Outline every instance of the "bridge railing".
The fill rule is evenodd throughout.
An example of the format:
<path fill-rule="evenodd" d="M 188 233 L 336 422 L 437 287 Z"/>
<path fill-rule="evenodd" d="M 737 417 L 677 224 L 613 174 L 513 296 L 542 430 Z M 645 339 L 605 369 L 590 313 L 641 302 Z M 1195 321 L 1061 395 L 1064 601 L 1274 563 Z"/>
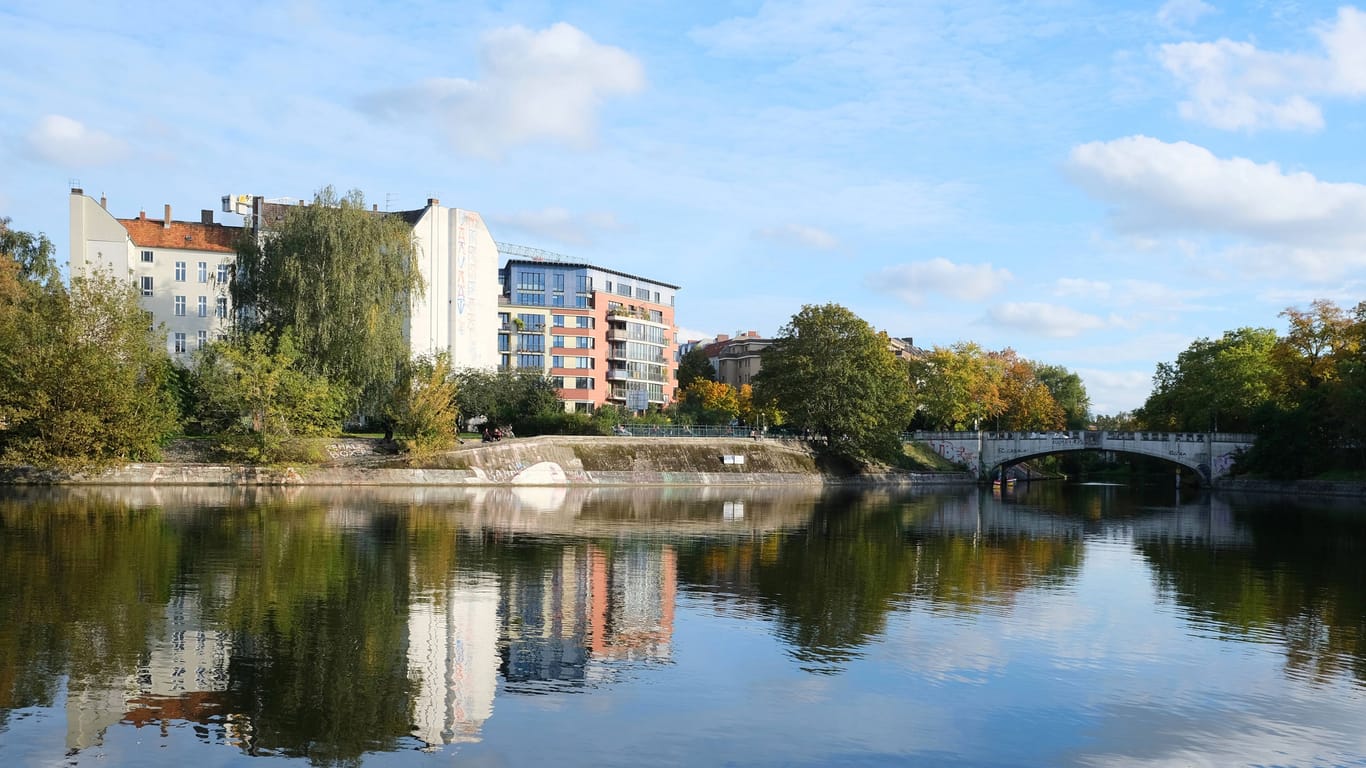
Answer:
<path fill-rule="evenodd" d="M 1120 441 L 1133 440 L 1166 442 L 1170 440 L 1192 443 L 1217 442 L 1250 443 L 1256 440 L 1255 434 L 1241 433 L 1223 433 L 1132 431 L 1061 430 L 1043 431 L 984 431 L 979 434 L 986 440 L 1016 440 L 1079 439 L 1086 435 L 1100 434 L 1106 439 Z M 915 431 L 901 434 L 903 442 L 930 442 L 938 440 L 962 440 L 971 437 L 975 438 L 979 433 L 974 431 Z"/>

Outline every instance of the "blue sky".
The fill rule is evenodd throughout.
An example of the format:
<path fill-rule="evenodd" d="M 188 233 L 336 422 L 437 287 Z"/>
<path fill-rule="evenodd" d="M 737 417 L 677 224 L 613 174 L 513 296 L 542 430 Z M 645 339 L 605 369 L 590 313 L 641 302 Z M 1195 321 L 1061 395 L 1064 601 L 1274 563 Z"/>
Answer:
<path fill-rule="evenodd" d="M 191 221 L 227 193 L 306 198 L 322 185 L 359 189 L 382 208 L 419 208 L 428 196 L 484 214 L 495 237 L 681 285 L 677 317 L 686 337 L 752 330 L 771 336 L 805 303 L 839 302 L 881 329 L 928 347 L 968 340 L 1082 374 L 1098 414 L 1141 406 L 1156 363 L 1171 360 L 1194 340 L 1244 326 L 1284 328 L 1279 311 L 1324 297 L 1352 307 L 1362 298 L 1366 236 L 1366 7 L 1307 2 L 1220 3 L 1191 0 L 1146 3 L 818 0 L 791 2 L 434 2 L 114 3 L 0 0 L 0 213 L 20 229 L 45 232 L 67 254 L 67 184 L 74 179 L 119 216 L 160 215 L 164 204 Z"/>

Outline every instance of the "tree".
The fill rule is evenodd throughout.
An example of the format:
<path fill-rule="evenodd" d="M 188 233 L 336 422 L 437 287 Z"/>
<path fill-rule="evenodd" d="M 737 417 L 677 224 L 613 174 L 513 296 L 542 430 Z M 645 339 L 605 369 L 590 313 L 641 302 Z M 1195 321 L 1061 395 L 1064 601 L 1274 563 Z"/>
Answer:
<path fill-rule="evenodd" d="M 1034 372 L 1035 378 L 1046 386 L 1055 402 L 1062 410 L 1065 428 L 1073 430 L 1084 429 L 1089 425 L 1090 405 L 1089 395 L 1080 376 L 1059 365 L 1035 365 Z"/>
<path fill-rule="evenodd" d="M 762 352 L 761 369 L 753 381 L 755 400 L 772 404 L 786 414 L 790 423 L 809 428 L 826 437 L 836 453 L 853 458 L 869 458 L 889 460 L 901 454 L 899 436 L 913 415 L 906 366 L 889 351 L 887 334 L 874 331 L 868 323 L 840 305 L 806 305 L 782 329 L 772 345 Z"/>
<path fill-rule="evenodd" d="M 929 427 L 937 429 L 975 429 L 984 426 L 1006 411 L 1007 403 L 1003 397 L 1004 369 L 999 360 L 993 360 L 975 343 L 959 342 L 949 347 L 936 347 L 925 355 L 911 362 L 911 379 L 917 406 Z"/>
<path fill-rule="evenodd" d="M 227 434 L 249 437 L 248 458 L 264 462 L 277 461 L 288 438 L 328 433 L 338 429 L 345 409 L 347 390 L 318 374 L 305 370 L 291 333 L 286 331 L 277 340 L 264 333 L 238 335 L 228 341 L 212 343 L 197 360 L 195 371 L 199 402 L 206 413 L 215 415 Z"/>
<path fill-rule="evenodd" d="M 1179 355 L 1174 363 L 1159 363 L 1154 378 L 1154 389 L 1136 415 L 1148 429 L 1178 431 L 1250 431 L 1254 412 L 1272 400 L 1280 378 L 1273 357 L 1277 344 L 1276 334 L 1272 329 L 1245 328 L 1224 332 L 1219 340 L 1198 339 Z"/>
<path fill-rule="evenodd" d="M 493 371 L 471 368 L 455 373 L 456 385 L 455 400 L 459 411 L 466 419 L 484 417 L 491 426 L 519 426 L 525 434 L 531 434 L 533 429 L 538 431 L 544 417 L 563 413 L 563 403 L 552 380 L 539 371 Z"/>
<path fill-rule="evenodd" d="M 131 283 L 100 272 L 73 276 L 69 290 L 61 284 L 47 237 L 9 230 L 8 219 L 0 219 L 0 451 L 7 462 L 66 468 L 97 467 L 124 460 L 154 459 L 162 440 L 175 430 L 178 414 L 168 386 L 170 365 L 162 340 L 150 326 Z"/>
<path fill-rule="evenodd" d="M 696 380 L 715 381 L 715 371 L 702 346 L 695 346 L 680 358 L 677 375 L 678 383 L 678 389 L 680 393 Z"/>
<path fill-rule="evenodd" d="M 1047 386 L 1037 378 L 1033 362 L 1018 356 L 1013 349 L 1008 348 L 999 352 L 990 354 L 988 363 L 1000 366 L 1002 374 L 1000 390 L 1004 406 L 999 420 L 1008 430 L 1029 430 L 1062 428 L 1065 423 L 1064 415 Z"/>
<path fill-rule="evenodd" d="M 411 363 L 401 385 L 395 431 L 403 438 L 405 450 L 418 455 L 449 449 L 456 444 L 459 413 L 455 403 L 456 385 L 451 368 L 449 355 L 443 352 L 431 357 L 421 357 Z"/>
<path fill-rule="evenodd" d="M 737 390 L 728 384 L 698 378 L 693 380 L 679 396 L 680 412 L 698 424 L 705 425 L 715 425 L 728 424 L 739 416 L 740 404 Z"/>
<path fill-rule="evenodd" d="M 305 369 L 352 388 L 362 414 L 384 418 L 409 353 L 404 327 L 412 298 L 423 293 L 410 227 L 400 218 L 368 211 L 362 194 L 355 190 L 340 198 L 330 186 L 318 191 L 312 204 L 289 207 L 283 221 L 255 238 L 246 238 L 238 244 L 237 272 L 231 284 L 231 294 L 243 331 L 265 333 L 276 340 L 289 328 Z"/>

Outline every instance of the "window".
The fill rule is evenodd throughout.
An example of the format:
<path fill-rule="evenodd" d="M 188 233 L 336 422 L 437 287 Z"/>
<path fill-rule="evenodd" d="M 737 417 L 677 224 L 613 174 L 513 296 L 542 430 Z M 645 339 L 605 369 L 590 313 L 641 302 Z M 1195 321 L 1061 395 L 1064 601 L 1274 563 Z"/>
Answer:
<path fill-rule="evenodd" d="M 174 314 L 177 316 L 186 316 L 186 297 L 182 296 L 175 296 L 174 301 Z"/>
<path fill-rule="evenodd" d="M 207 262 L 200 261 L 202 262 L 198 262 L 198 273 L 197 271 L 198 282 L 203 283 L 208 283 L 208 267 Z"/>
<path fill-rule="evenodd" d="M 177 332 L 173 334 L 174 348 L 174 352 L 178 354 L 187 352 L 186 334 L 182 332 Z"/>
<path fill-rule="evenodd" d="M 147 296 L 149 297 L 153 295 L 153 276 L 143 276 L 140 278 L 141 282 L 141 292 L 142 296 Z"/>
<path fill-rule="evenodd" d="M 523 331 L 543 331 L 545 324 L 545 315 L 533 313 L 519 313 L 518 318 L 523 322 Z"/>
<path fill-rule="evenodd" d="M 224 263 L 217 266 L 217 279 L 218 283 L 223 284 L 229 282 L 230 274 L 229 270 L 232 265 Z"/>
<path fill-rule="evenodd" d="M 649 319 L 654 322 L 659 323 L 663 323 L 663 318 L 661 310 L 649 310 Z"/>
<path fill-rule="evenodd" d="M 154 259 L 153 251 L 149 250 L 142 250 L 141 253 L 141 261 L 145 263 L 153 263 Z"/>
<path fill-rule="evenodd" d="M 617 294 L 623 296 L 628 297 L 632 296 L 632 290 L 631 286 L 619 283 L 618 282 L 618 287 Z"/>
<path fill-rule="evenodd" d="M 552 289 L 555 291 L 563 291 L 565 282 L 564 279 L 564 274 L 557 272 L 552 275 Z"/>
<path fill-rule="evenodd" d="M 551 305 L 557 307 L 561 307 L 565 306 L 565 296 L 561 293 L 553 293 L 552 298 Z"/>
<path fill-rule="evenodd" d="M 576 339 L 576 347 L 582 349 L 589 349 L 593 348 L 593 339 L 588 336 L 578 336 Z"/>
<path fill-rule="evenodd" d="M 558 389 L 564 389 L 565 387 L 564 377 L 560 376 L 552 376 L 551 379 L 552 386 Z"/>
<path fill-rule="evenodd" d="M 556 355 L 552 357 L 552 368 L 564 368 L 564 357 Z"/>
<path fill-rule="evenodd" d="M 589 298 L 583 295 L 579 295 L 575 297 L 575 308 L 589 308 Z"/>
<path fill-rule="evenodd" d="M 647 301 L 650 299 L 651 293 L 648 288 L 638 287 L 635 293 L 635 297 L 639 300 L 643 300 Z"/>
<path fill-rule="evenodd" d="M 654 297 L 653 299 L 654 303 L 660 303 L 660 293 L 656 291 L 655 293 L 654 291 Z"/>
<path fill-rule="evenodd" d="M 605 281 L 605 290 L 609 293 L 613 291 L 612 285 L 612 281 L 608 280 L 609 281 Z"/>
<path fill-rule="evenodd" d="M 594 389 L 594 379 L 587 377 L 578 377 L 575 379 L 576 389 L 583 389 L 590 390 Z"/>
<path fill-rule="evenodd" d="M 197 349 L 203 349 L 207 343 L 207 330 L 199 330 L 197 337 Z"/>
<path fill-rule="evenodd" d="M 498 339 L 498 352 L 510 352 L 510 336 L 507 334 L 499 334 Z"/>
<path fill-rule="evenodd" d="M 186 281 L 186 262 L 182 261 L 177 261 L 175 264 L 175 280 L 181 282 Z"/>
<path fill-rule="evenodd" d="M 199 296 L 197 304 L 198 316 L 202 318 L 208 316 L 207 305 L 207 296 Z"/>
<path fill-rule="evenodd" d="M 510 314 L 506 312 L 500 312 L 498 315 L 499 325 L 502 330 L 508 330 L 510 326 Z"/>
<path fill-rule="evenodd" d="M 552 327 L 559 328 L 565 327 L 565 315 L 552 315 Z"/>
<path fill-rule="evenodd" d="M 216 300 L 216 314 L 219 319 L 226 319 L 227 315 L 227 305 L 228 301 L 226 297 L 218 297 Z"/>
<path fill-rule="evenodd" d="M 523 305 L 534 306 L 545 306 L 545 298 L 544 293 L 522 292 L 518 292 L 516 295 L 515 303 Z"/>
<path fill-rule="evenodd" d="M 545 352 L 544 347 L 545 337 L 537 334 L 520 334 L 518 343 L 520 352 Z"/>
<path fill-rule="evenodd" d="M 576 367 L 582 369 L 594 369 L 594 360 L 590 357 L 576 357 L 577 363 L 578 363 Z"/>
<path fill-rule="evenodd" d="M 519 353 L 517 357 L 517 364 L 518 368 L 542 369 L 544 362 L 544 356 L 540 354 L 529 354 Z"/>
<path fill-rule="evenodd" d="M 590 329 L 592 328 L 592 318 L 587 316 L 576 316 L 576 327 Z"/>
<path fill-rule="evenodd" d="M 592 293 L 592 277 L 589 275 L 578 275 L 577 280 L 577 292 L 583 294 Z"/>
<path fill-rule="evenodd" d="M 552 337 L 552 347 L 561 348 L 565 346 L 565 337 L 557 335 Z"/>

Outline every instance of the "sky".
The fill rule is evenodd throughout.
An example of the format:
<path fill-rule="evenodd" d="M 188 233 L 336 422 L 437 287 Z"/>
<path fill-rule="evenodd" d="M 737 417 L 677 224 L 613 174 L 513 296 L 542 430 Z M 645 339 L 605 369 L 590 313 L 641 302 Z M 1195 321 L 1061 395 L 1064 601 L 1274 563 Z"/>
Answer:
<path fill-rule="evenodd" d="M 73 181 L 120 217 L 161 216 L 164 204 L 188 221 L 229 193 L 310 199 L 322 186 L 359 190 L 382 209 L 420 209 L 429 197 L 483 214 L 496 240 L 551 250 L 579 260 L 681 286 L 676 312 L 682 340 L 748 331 L 773 336 L 806 304 L 839 303 L 880 329 L 926 348 L 968 341 L 1070 369 L 1083 377 L 1097 415 L 1141 407 L 1156 367 L 1199 340 L 1246 326 L 1286 330 L 1280 312 L 1322 298 L 1355 307 L 1366 272 L 1366 7 L 1310 2 L 1168 0 L 1150 3 L 829 0 L 404 2 L 138 3 L 0 0 L 0 212 L 17 229 L 46 233 L 67 259 L 67 196 Z"/>

